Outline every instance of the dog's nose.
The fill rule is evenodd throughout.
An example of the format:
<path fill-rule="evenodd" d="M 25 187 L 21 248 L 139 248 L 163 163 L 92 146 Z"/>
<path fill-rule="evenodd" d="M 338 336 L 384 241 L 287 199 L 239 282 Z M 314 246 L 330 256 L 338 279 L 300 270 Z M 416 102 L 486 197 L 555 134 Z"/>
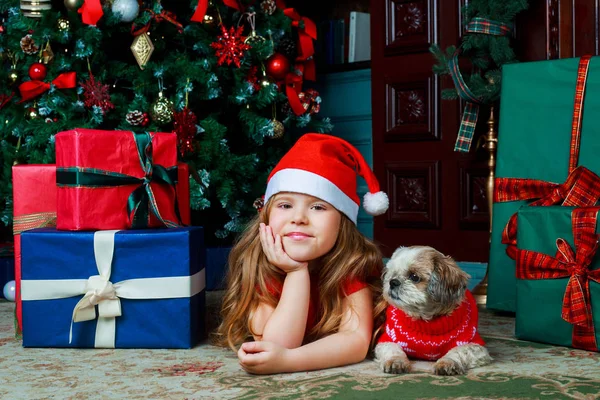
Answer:
<path fill-rule="evenodd" d="M 390 288 L 392 288 L 392 289 L 397 287 L 400 286 L 401 282 L 397 279 L 393 279 L 391 280 L 390 281 Z"/>

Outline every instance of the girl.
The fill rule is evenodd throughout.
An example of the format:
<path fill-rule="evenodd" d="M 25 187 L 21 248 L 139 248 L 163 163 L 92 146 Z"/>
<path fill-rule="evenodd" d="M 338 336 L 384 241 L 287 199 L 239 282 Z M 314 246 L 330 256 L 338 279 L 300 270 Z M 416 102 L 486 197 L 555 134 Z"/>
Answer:
<path fill-rule="evenodd" d="M 227 286 L 222 308 L 222 322 L 217 331 L 217 343 L 235 349 L 239 344 L 238 357 L 242 368 L 251 373 L 261 374 L 313 370 L 360 362 L 367 356 L 373 328 L 373 300 L 381 291 L 379 277 L 382 267 L 382 257 L 377 247 L 359 233 L 356 223 L 360 200 L 356 193 L 356 173 L 365 178 L 370 192 L 365 195 L 363 206 L 372 215 L 384 214 L 388 206 L 387 194 L 379 191 L 378 182 L 360 153 L 349 143 L 336 137 L 322 134 L 304 134 L 282 159 L 269 175 L 263 208 L 241 236 L 230 253 Z M 244 343 L 251 336 L 254 341 Z"/>

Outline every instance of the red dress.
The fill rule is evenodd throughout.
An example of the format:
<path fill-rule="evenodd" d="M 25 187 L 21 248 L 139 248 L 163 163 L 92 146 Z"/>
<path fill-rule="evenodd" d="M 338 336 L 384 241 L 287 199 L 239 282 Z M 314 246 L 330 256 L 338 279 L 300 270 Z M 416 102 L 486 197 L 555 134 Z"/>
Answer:
<path fill-rule="evenodd" d="M 464 301 L 450 315 L 437 317 L 429 321 L 419 319 L 415 320 L 399 309 L 391 305 L 387 307 L 385 331 L 379 339 L 378 343 L 392 342 L 399 344 L 409 357 L 433 361 L 442 357 L 451 349 L 457 346 L 471 343 L 485 345 L 477 330 L 478 322 L 478 312 L 477 305 L 470 291 L 467 290 Z"/>
<path fill-rule="evenodd" d="M 320 302 L 318 286 L 318 276 L 311 274 L 310 277 L 310 295 L 307 319 L 306 334 L 317 324 L 317 313 L 320 306 Z M 355 278 L 351 279 L 348 279 L 342 283 L 341 289 L 346 296 L 348 296 L 368 286 L 368 284 Z M 268 290 L 279 300 L 283 285 L 276 281 L 271 285 L 269 285 Z"/>

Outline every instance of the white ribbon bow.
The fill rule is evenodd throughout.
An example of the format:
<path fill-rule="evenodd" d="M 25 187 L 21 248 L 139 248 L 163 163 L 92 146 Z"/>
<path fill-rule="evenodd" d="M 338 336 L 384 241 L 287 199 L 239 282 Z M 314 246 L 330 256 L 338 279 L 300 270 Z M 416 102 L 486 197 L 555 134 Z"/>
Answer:
<path fill-rule="evenodd" d="M 130 279 L 113 284 L 110 279 L 114 248 L 114 236 L 117 230 L 99 231 L 94 233 L 94 252 L 99 275 L 90 276 L 87 280 L 80 279 L 68 280 L 21 280 L 21 296 L 23 301 L 55 299 L 84 295 L 74 308 L 69 335 L 69 345 L 72 341 L 72 327 L 74 322 L 79 322 L 97 319 L 95 308 L 96 304 L 98 307 L 98 319 L 95 338 L 95 348 L 115 348 L 116 317 L 121 316 L 121 309 L 120 298 L 135 299 L 151 299 L 182 298 L 191 297 L 201 292 L 205 287 L 205 269 L 191 276 L 184 276 L 157 278 Z"/>

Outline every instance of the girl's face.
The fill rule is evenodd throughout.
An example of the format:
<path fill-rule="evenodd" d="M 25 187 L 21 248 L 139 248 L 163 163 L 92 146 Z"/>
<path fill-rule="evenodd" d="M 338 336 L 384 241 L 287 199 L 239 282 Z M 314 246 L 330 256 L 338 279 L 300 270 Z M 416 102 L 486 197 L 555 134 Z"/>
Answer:
<path fill-rule="evenodd" d="M 318 198 L 304 194 L 284 192 L 276 195 L 269 212 L 269 225 L 272 229 L 273 233 L 281 236 L 284 250 L 292 259 L 301 262 L 314 260 L 328 253 L 334 246 L 338 236 L 342 217 L 341 213 L 330 204 Z"/>

